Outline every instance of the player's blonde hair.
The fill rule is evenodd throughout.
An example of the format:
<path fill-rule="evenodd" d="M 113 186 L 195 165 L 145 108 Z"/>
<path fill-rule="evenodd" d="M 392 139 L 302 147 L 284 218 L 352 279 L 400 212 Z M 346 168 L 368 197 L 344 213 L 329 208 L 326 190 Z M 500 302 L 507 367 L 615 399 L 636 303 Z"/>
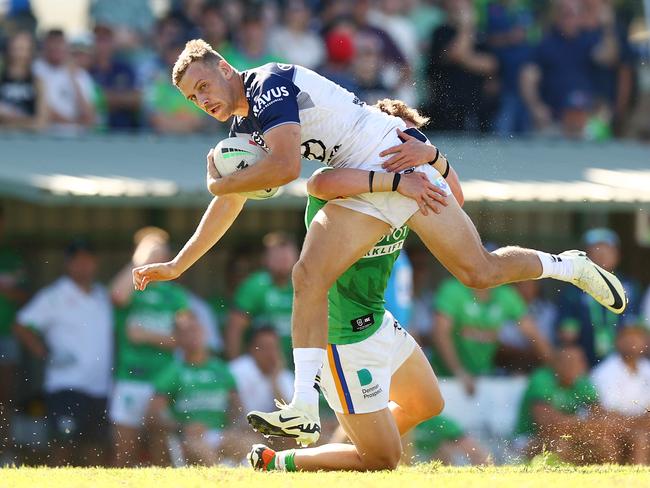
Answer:
<path fill-rule="evenodd" d="M 386 98 L 378 101 L 374 106 L 383 112 L 393 116 L 398 117 L 404 120 L 412 122 L 418 129 L 428 124 L 431 119 L 419 113 L 418 110 L 411 107 L 401 100 L 389 99 Z"/>
<path fill-rule="evenodd" d="M 205 62 L 212 62 L 217 63 L 223 59 L 207 42 L 202 39 L 194 39 L 187 42 L 183 50 L 174 65 L 172 72 L 172 82 L 177 87 L 191 63 L 196 61 Z"/>

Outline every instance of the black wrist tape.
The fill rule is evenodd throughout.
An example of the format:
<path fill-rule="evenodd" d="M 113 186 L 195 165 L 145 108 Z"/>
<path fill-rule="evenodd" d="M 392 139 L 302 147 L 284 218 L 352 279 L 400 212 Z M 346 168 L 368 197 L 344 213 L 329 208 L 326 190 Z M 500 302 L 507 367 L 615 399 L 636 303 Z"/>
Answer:
<path fill-rule="evenodd" d="M 436 153 L 434 159 L 427 164 L 431 165 L 433 165 L 437 162 L 440 153 L 438 148 L 436 146 Z"/>
<path fill-rule="evenodd" d="M 392 191 L 396 191 L 398 187 L 399 183 L 401 179 L 401 174 L 395 172 L 392 185 Z"/>
<path fill-rule="evenodd" d="M 445 180 L 449 174 L 450 170 L 450 166 L 449 162 L 445 157 L 446 163 L 446 168 L 442 176 Z"/>

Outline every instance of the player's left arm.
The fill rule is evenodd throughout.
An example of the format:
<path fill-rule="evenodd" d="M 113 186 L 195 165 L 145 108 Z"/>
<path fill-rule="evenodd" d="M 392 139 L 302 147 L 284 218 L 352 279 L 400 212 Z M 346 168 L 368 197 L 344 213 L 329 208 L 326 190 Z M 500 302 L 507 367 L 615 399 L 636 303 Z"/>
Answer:
<path fill-rule="evenodd" d="M 246 192 L 281 186 L 299 178 L 301 166 L 300 133 L 300 124 L 291 122 L 274 127 L 264 134 L 264 139 L 269 150 L 268 155 L 254 165 L 226 176 L 213 179 L 207 183 L 209 191 L 216 196 L 234 193 Z"/>

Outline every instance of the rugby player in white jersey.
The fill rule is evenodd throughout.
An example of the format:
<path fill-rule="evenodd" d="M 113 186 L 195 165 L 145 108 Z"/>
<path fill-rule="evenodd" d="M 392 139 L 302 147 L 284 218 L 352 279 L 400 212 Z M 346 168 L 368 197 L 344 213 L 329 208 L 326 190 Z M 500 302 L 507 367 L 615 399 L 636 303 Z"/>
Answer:
<path fill-rule="evenodd" d="M 294 302 L 292 324 L 295 370 L 294 397 L 290 404 L 270 413 L 255 412 L 269 430 L 292 437 L 299 433 L 298 442 L 307 446 L 319 438 L 318 396 L 313 386 L 317 372 L 325 360 L 327 339 L 327 291 L 339 276 L 391 230 L 407 225 L 447 269 L 467 287 L 484 288 L 530 279 L 552 278 L 573 283 L 614 313 L 622 313 L 628 303 L 624 290 L 617 277 L 592 263 L 582 251 L 567 251 L 558 255 L 511 246 L 487 253 L 474 226 L 453 197 L 448 197 L 439 212 L 423 212 L 417 200 L 406 197 L 399 192 L 401 171 L 414 166 L 433 182 L 441 177 L 428 160 L 414 159 L 407 143 L 402 145 L 398 131 L 406 128 L 404 122 L 365 105 L 351 93 L 312 71 L 299 66 L 272 63 L 239 73 L 203 40 L 189 41 L 173 68 L 172 81 L 187 98 L 222 123 L 234 116 L 231 134 L 249 134 L 268 150 L 268 155 L 255 165 L 222 178 L 208 165 L 208 188 L 214 196 L 194 234 L 173 260 L 133 269 L 135 287 L 142 290 L 151 281 L 176 279 L 222 237 L 241 211 L 246 200 L 239 193 L 283 185 L 299 177 L 301 156 L 337 168 L 354 168 L 378 174 L 393 170 L 391 192 L 372 192 L 370 177 L 367 193 L 328 202 L 315 217 L 307 233 L 300 258 L 293 271 Z M 436 193 L 429 188 L 418 198 L 420 204 L 435 206 Z"/>

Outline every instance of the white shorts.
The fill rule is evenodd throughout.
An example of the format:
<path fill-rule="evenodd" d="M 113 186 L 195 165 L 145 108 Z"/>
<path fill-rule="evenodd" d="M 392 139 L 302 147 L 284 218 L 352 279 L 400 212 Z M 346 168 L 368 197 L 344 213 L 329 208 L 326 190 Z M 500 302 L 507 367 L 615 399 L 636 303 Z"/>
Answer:
<path fill-rule="evenodd" d="M 380 328 L 371 336 L 361 342 L 339 345 L 327 344 L 327 359 L 322 369 L 321 387 L 328 404 L 336 413 L 356 414 L 376 412 L 388 406 L 390 385 L 392 376 L 417 347 L 415 340 L 394 318 L 390 312 L 386 311 Z"/>
<path fill-rule="evenodd" d="M 110 402 L 109 413 L 110 420 L 114 423 L 140 429 L 144 427 L 145 416 L 154 393 L 154 388 L 151 383 L 135 381 L 120 380 L 115 382 Z"/>
<path fill-rule="evenodd" d="M 369 192 L 350 197 L 332 200 L 329 202 L 358 212 L 372 216 L 389 224 L 394 229 L 402 227 L 419 209 L 416 201 L 397 192 L 381 192 L 373 193 Z M 360 168 L 368 170 L 383 171 L 381 164 L 390 157 L 380 158 L 378 152 L 401 143 L 394 130 L 393 131 L 384 137 L 374 159 L 363 164 Z M 422 165 L 416 167 L 413 171 L 425 173 L 433 184 L 444 190 L 448 197 L 452 192 L 446 181 L 436 169 L 429 165 Z"/>

